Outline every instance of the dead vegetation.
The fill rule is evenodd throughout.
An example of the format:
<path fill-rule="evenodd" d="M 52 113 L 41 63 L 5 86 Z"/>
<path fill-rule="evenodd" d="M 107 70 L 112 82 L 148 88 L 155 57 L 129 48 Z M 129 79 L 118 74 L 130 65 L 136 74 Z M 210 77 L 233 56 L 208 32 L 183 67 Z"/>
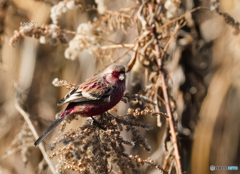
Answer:
<path fill-rule="evenodd" d="M 0 96 L 1 122 L 4 126 L 0 129 L 1 147 L 0 171 L 15 173 L 62 173 L 67 172 L 86 173 L 179 173 L 208 173 L 210 164 L 226 166 L 229 164 L 239 166 L 238 158 L 239 142 L 233 140 L 235 144 L 231 152 L 230 144 L 222 143 L 228 136 L 232 137 L 234 130 L 238 130 L 235 116 L 239 113 L 236 106 L 230 104 L 238 102 L 239 85 L 238 72 L 239 65 L 238 43 L 239 23 L 235 13 L 231 13 L 231 7 L 235 6 L 240 8 L 240 4 L 231 2 L 220 2 L 216 0 L 207 1 L 169 0 L 132 0 L 120 1 L 100 0 L 90 1 L 76 0 L 13 1 L 3 1 L 0 4 L 0 29 L 1 61 L 0 65 L 2 88 L 3 92 Z M 44 140 L 49 150 L 40 144 L 41 155 L 33 145 L 34 140 L 43 129 L 58 111 L 55 104 L 66 92 L 93 75 L 101 71 L 114 62 L 124 64 L 127 69 L 128 89 L 119 105 L 108 112 L 95 118 L 104 128 L 103 130 L 90 119 L 84 119 L 78 115 L 70 117 L 60 126 L 58 135 L 53 134 L 52 138 Z M 218 149 L 224 151 L 230 161 L 219 159 Z M 18 26 L 21 21 L 37 22 L 37 25 Z M 14 156 L 20 165 L 12 163 Z M 66 89 L 52 87 L 51 82 L 55 87 L 65 86 Z M 216 89 L 218 96 L 213 93 Z M 224 135 L 218 135 L 222 131 Z M 15 90 L 16 94 L 10 92 Z M 217 143 L 221 144 L 219 149 Z M 224 124 L 224 119 L 228 124 Z M 215 146 L 216 151 L 212 150 Z"/>

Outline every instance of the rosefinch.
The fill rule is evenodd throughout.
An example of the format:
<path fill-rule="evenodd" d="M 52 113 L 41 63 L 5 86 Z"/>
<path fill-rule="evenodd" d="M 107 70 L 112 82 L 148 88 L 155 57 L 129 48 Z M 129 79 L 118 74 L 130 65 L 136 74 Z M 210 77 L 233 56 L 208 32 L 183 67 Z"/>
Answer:
<path fill-rule="evenodd" d="M 64 98 L 59 101 L 58 106 L 62 105 L 66 103 L 69 103 L 66 108 L 57 120 L 52 123 L 42 134 L 36 141 L 33 145 L 38 146 L 45 137 L 58 125 L 66 118 L 70 115 L 76 114 L 80 114 L 81 116 L 88 117 L 99 115 L 105 112 L 110 109 L 118 103 L 121 99 L 125 90 L 125 68 L 121 65 L 113 64 L 100 74 L 92 77 L 66 94 Z"/>

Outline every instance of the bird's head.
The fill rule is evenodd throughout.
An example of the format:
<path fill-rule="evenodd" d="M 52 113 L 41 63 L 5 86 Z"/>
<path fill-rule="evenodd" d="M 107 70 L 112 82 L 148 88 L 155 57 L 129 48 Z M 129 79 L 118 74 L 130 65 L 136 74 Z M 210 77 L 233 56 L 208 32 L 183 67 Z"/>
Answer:
<path fill-rule="evenodd" d="M 126 79 L 125 70 L 124 66 L 118 64 L 114 64 L 110 66 L 103 72 L 103 76 L 104 75 L 107 82 L 110 83 L 125 83 L 125 77 Z"/>

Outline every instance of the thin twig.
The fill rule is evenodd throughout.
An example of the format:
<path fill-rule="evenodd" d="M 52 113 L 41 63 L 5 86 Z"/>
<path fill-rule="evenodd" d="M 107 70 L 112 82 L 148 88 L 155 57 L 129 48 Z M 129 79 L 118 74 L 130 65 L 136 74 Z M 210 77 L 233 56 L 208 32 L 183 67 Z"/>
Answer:
<path fill-rule="evenodd" d="M 172 146 L 169 150 L 165 156 L 163 164 L 163 168 L 165 168 L 167 165 L 169 158 L 172 153 L 174 149 L 174 146 Z"/>
<path fill-rule="evenodd" d="M 159 80 L 161 80 L 162 86 L 162 90 L 165 102 L 165 106 L 167 111 L 168 119 L 167 119 L 169 123 L 170 131 L 174 148 L 175 157 L 176 165 L 176 169 L 178 174 L 182 174 L 181 168 L 180 157 L 177 143 L 177 139 L 174 125 L 173 118 L 169 102 L 169 98 L 168 94 L 167 87 L 165 80 L 165 72 L 163 68 L 162 56 L 161 56 L 159 43 L 158 40 L 158 35 L 157 30 L 155 25 L 152 31 L 155 37 L 155 46 L 157 61 L 159 69 Z M 171 41 L 176 34 L 179 28 L 176 25 L 175 30 L 175 34 L 170 40 L 165 47 L 165 49 L 167 49 Z M 149 6 L 149 10 L 150 14 L 153 13 L 153 8 L 150 3 Z M 197 8 L 193 9 L 196 10 L 196 9 Z M 185 17 L 185 14 L 184 15 Z"/>
<path fill-rule="evenodd" d="M 132 50 L 133 50 L 135 46 L 135 42 L 133 45 L 134 46 L 130 48 L 124 53 L 113 61 L 105 66 L 94 74 L 95 75 L 102 71 L 104 69 L 112 64 L 116 63 L 116 62 L 126 55 Z"/>
<path fill-rule="evenodd" d="M 124 44 L 113 41 L 114 40 L 107 39 L 103 37 L 96 35 L 92 34 L 88 34 L 74 31 L 68 30 L 60 30 L 66 33 L 76 35 L 76 34 L 85 36 L 94 37 L 94 38 L 103 40 L 114 44 L 120 45 L 125 48 L 129 48 L 130 47 L 125 47 Z"/>
<path fill-rule="evenodd" d="M 144 17 L 141 15 L 143 8 L 147 2 L 148 1 L 144 1 L 140 7 L 138 11 L 137 16 L 139 20 L 140 21 L 142 26 L 142 30 L 145 31 L 146 29 L 146 25 L 147 23 Z"/>
<path fill-rule="evenodd" d="M 99 48 L 103 50 L 106 49 L 112 49 L 123 48 L 124 45 L 124 47 L 125 48 L 131 48 L 135 45 L 133 44 L 123 44 L 123 45 L 121 44 L 115 44 L 117 45 L 112 45 L 102 46 Z"/>
<path fill-rule="evenodd" d="M 175 22 L 177 22 L 177 21 L 182 19 L 185 18 L 187 13 L 192 13 L 198 10 L 203 9 L 209 10 L 209 8 L 200 6 L 198 7 L 197 7 L 189 11 L 188 11 L 182 15 L 178 17 L 173 19 L 174 20 L 169 20 L 171 21 L 167 22 L 160 27 L 161 28 L 163 28 Z"/>
<path fill-rule="evenodd" d="M 95 75 L 102 71 L 104 69 L 108 66 L 114 63 L 115 63 L 130 52 L 131 51 L 137 52 L 135 51 L 137 50 L 134 50 L 135 47 L 138 42 L 148 35 L 151 31 L 144 31 L 133 44 L 133 47 L 128 48 L 128 50 L 122 55 L 117 58 L 112 62 L 108 64 L 104 67 L 95 73 Z"/>
<path fill-rule="evenodd" d="M 30 119 L 29 118 L 29 114 L 24 111 L 20 106 L 18 100 L 18 88 L 16 83 L 15 86 L 17 91 L 17 95 L 15 99 L 15 107 L 23 117 L 28 125 L 35 139 L 37 139 L 39 137 Z M 56 174 L 56 171 L 48 156 L 48 155 L 45 150 L 42 144 L 39 145 L 40 150 L 43 155 L 43 156 L 45 159 L 50 169 L 53 174 Z"/>
<path fill-rule="evenodd" d="M 157 114 L 163 116 L 167 118 L 170 117 L 165 113 L 161 112 L 157 112 L 153 114 Z"/>
<path fill-rule="evenodd" d="M 167 115 L 169 115 L 168 120 L 170 128 L 171 138 L 172 136 L 172 142 L 174 146 L 175 151 L 175 155 L 176 163 L 178 174 L 179 174 L 183 173 L 181 172 L 181 168 L 180 157 L 178 149 L 177 140 L 174 124 L 172 117 L 171 109 L 170 108 L 169 99 L 168 95 L 167 88 L 165 81 L 165 72 L 160 70 L 161 72 L 160 71 L 160 76 L 162 84 L 162 90 L 165 102 L 165 106 L 167 111 Z M 157 49 L 156 52 L 158 52 Z M 159 68 L 161 68 L 160 66 Z M 158 49 L 158 46 L 157 47 Z"/>
<path fill-rule="evenodd" d="M 165 53 L 167 50 L 170 44 L 174 38 L 180 28 L 180 25 L 178 24 L 176 24 L 175 29 L 173 33 L 165 46 L 162 52 L 161 53 L 161 58 L 163 58 Z"/>
<path fill-rule="evenodd" d="M 114 11 L 98 8 L 92 6 L 86 5 L 78 4 L 79 7 L 85 10 L 82 11 L 94 11 L 92 10 L 99 11 L 103 11 L 105 13 L 111 13 L 109 14 L 117 13 L 126 12 L 130 12 L 132 10 L 136 9 L 137 7 L 138 6 L 134 7 L 129 7 L 123 8 L 118 11 Z"/>
<path fill-rule="evenodd" d="M 169 171 L 168 169 L 168 174 L 171 174 L 172 169 L 174 162 L 174 160 L 172 160 L 170 164 Z"/>

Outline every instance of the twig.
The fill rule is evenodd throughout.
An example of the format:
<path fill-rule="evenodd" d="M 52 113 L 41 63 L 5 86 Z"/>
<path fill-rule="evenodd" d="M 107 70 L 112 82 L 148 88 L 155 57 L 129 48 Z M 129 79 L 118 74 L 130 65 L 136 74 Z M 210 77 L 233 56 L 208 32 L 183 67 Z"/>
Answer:
<path fill-rule="evenodd" d="M 138 18 L 141 23 L 142 27 L 142 30 L 145 31 L 146 29 L 146 25 L 147 23 L 144 17 L 141 15 L 143 8 L 147 2 L 148 1 L 144 1 L 139 9 L 137 14 Z"/>
<path fill-rule="evenodd" d="M 177 139 L 173 119 L 171 110 L 169 102 L 169 98 L 166 84 L 165 79 L 165 72 L 163 68 L 162 55 L 161 57 L 158 39 L 158 35 L 157 30 L 155 24 L 153 28 L 153 33 L 155 37 L 155 46 L 157 61 L 159 69 L 159 80 L 161 80 L 162 86 L 162 90 L 165 102 L 165 106 L 167 111 L 168 119 L 172 141 L 174 148 L 175 157 L 176 165 L 176 169 L 178 174 L 182 174 L 181 168 L 180 157 L 177 143 Z M 178 24 L 175 28 L 175 35 L 172 36 L 166 46 L 164 50 L 167 49 L 171 41 L 176 34 L 179 28 Z M 150 3 L 149 6 L 149 10 L 150 14 L 153 13 L 153 8 Z M 183 17 L 185 17 L 185 14 L 179 17 L 182 17 L 176 20 L 176 21 L 182 18 Z M 190 11 L 196 10 L 199 8 L 196 8 Z M 168 25 L 167 22 L 166 24 Z"/>
<path fill-rule="evenodd" d="M 168 172 L 168 174 L 171 174 L 172 168 L 174 163 L 174 159 L 172 162 L 171 160 L 170 166 Z"/>
<path fill-rule="evenodd" d="M 174 20 L 169 20 L 171 21 L 167 22 L 160 27 L 161 28 L 163 28 L 173 23 L 186 17 L 186 13 L 192 13 L 198 10 L 203 9 L 209 10 L 209 8 L 200 6 L 198 7 L 197 7 L 189 11 L 188 11 L 182 15 L 178 17 L 173 19 Z"/>
<path fill-rule="evenodd" d="M 162 116 L 163 116 L 167 118 L 169 117 L 166 113 L 160 112 L 159 112 L 154 113 Z"/>
<path fill-rule="evenodd" d="M 29 118 L 29 114 L 24 111 L 20 106 L 18 100 L 18 88 L 16 83 L 15 86 L 15 87 L 17 91 L 17 95 L 15 99 L 15 107 L 23 117 L 28 125 L 35 139 L 37 139 L 39 137 L 30 119 Z M 57 174 L 56 173 L 55 169 L 48 156 L 48 155 L 45 150 L 42 144 L 40 144 L 39 147 L 42 154 L 46 161 L 49 166 L 50 169 L 53 174 Z"/>
<path fill-rule="evenodd" d="M 88 34 L 74 31 L 68 30 L 60 30 L 66 33 L 75 35 L 78 34 L 80 35 L 93 37 L 97 39 L 99 39 L 115 44 L 120 45 L 125 48 L 129 48 L 130 47 L 125 47 L 125 45 L 121 43 L 116 42 L 112 40 L 104 38 L 100 36 L 92 34 Z"/>
<path fill-rule="evenodd" d="M 222 16 L 227 24 L 228 24 L 235 29 L 235 34 L 238 34 L 240 29 L 240 23 L 237 21 L 231 16 L 227 13 L 222 13 L 224 12 L 217 11 L 218 14 Z"/>
<path fill-rule="evenodd" d="M 170 156 L 171 155 L 173 150 L 174 150 L 174 146 L 172 146 L 169 150 L 165 156 L 163 164 L 163 168 L 165 168 L 167 165 L 168 160 Z"/>
<path fill-rule="evenodd" d="M 116 62 L 126 55 L 132 50 L 136 51 L 134 49 L 135 46 L 135 42 L 133 45 L 133 47 L 129 48 L 127 51 L 117 58 L 112 62 L 108 64 L 94 74 L 95 75 L 102 71 L 104 69 L 112 64 L 116 63 Z"/>
<path fill-rule="evenodd" d="M 109 13 L 111 14 L 125 12 L 130 12 L 132 10 L 136 9 L 137 7 L 138 6 L 134 7 L 129 7 L 123 8 L 118 11 L 114 11 L 108 10 L 101 8 L 103 9 L 99 8 L 101 9 L 92 6 L 86 5 L 78 4 L 79 7 L 85 10 L 82 11 L 94 11 L 92 10 L 98 11 L 100 10 L 104 12 L 105 13 Z M 124 15 L 126 15 L 125 13 Z"/>
<path fill-rule="evenodd" d="M 134 50 L 135 47 L 137 43 L 145 37 L 150 33 L 152 32 L 150 31 L 144 31 L 133 44 L 133 47 L 128 48 L 128 50 L 122 55 L 117 58 L 112 62 L 108 64 L 104 67 L 95 73 L 95 75 L 102 71 L 104 69 L 108 66 L 114 63 L 115 63 L 130 52 L 131 51 L 137 52 L 135 51 L 137 50 Z M 140 54 L 142 53 L 137 53 Z"/>
<path fill-rule="evenodd" d="M 131 48 L 135 45 L 133 44 L 122 44 L 124 45 L 120 44 L 117 44 L 115 45 L 102 46 L 99 48 L 103 50 L 106 49 L 111 49 L 124 48 L 122 47 L 127 48 Z"/>
<path fill-rule="evenodd" d="M 178 24 L 176 24 L 175 29 L 173 33 L 165 46 L 162 52 L 161 53 L 161 58 L 163 58 L 165 53 L 167 50 L 170 44 L 177 33 L 180 28 L 180 25 Z"/>
<path fill-rule="evenodd" d="M 175 151 L 175 155 L 176 163 L 178 174 L 180 174 L 182 173 L 181 170 L 180 155 L 179 154 L 177 142 L 176 134 L 172 117 L 172 115 L 169 103 L 169 99 L 168 95 L 167 88 L 165 81 L 165 72 L 161 70 L 160 69 L 160 76 L 162 84 L 162 90 L 165 102 L 165 106 L 167 111 L 169 125 L 170 127 L 170 131 L 172 139 L 172 142 L 174 146 Z M 160 67 L 158 68 L 162 69 L 162 65 L 160 64 L 159 63 Z M 158 46 L 157 44 L 157 48 L 159 48 Z M 157 49 L 156 52 L 158 52 Z M 159 58 L 160 60 L 160 57 Z"/>
<path fill-rule="evenodd" d="M 117 174 L 119 173 L 113 170 L 111 171 L 115 174 Z"/>

